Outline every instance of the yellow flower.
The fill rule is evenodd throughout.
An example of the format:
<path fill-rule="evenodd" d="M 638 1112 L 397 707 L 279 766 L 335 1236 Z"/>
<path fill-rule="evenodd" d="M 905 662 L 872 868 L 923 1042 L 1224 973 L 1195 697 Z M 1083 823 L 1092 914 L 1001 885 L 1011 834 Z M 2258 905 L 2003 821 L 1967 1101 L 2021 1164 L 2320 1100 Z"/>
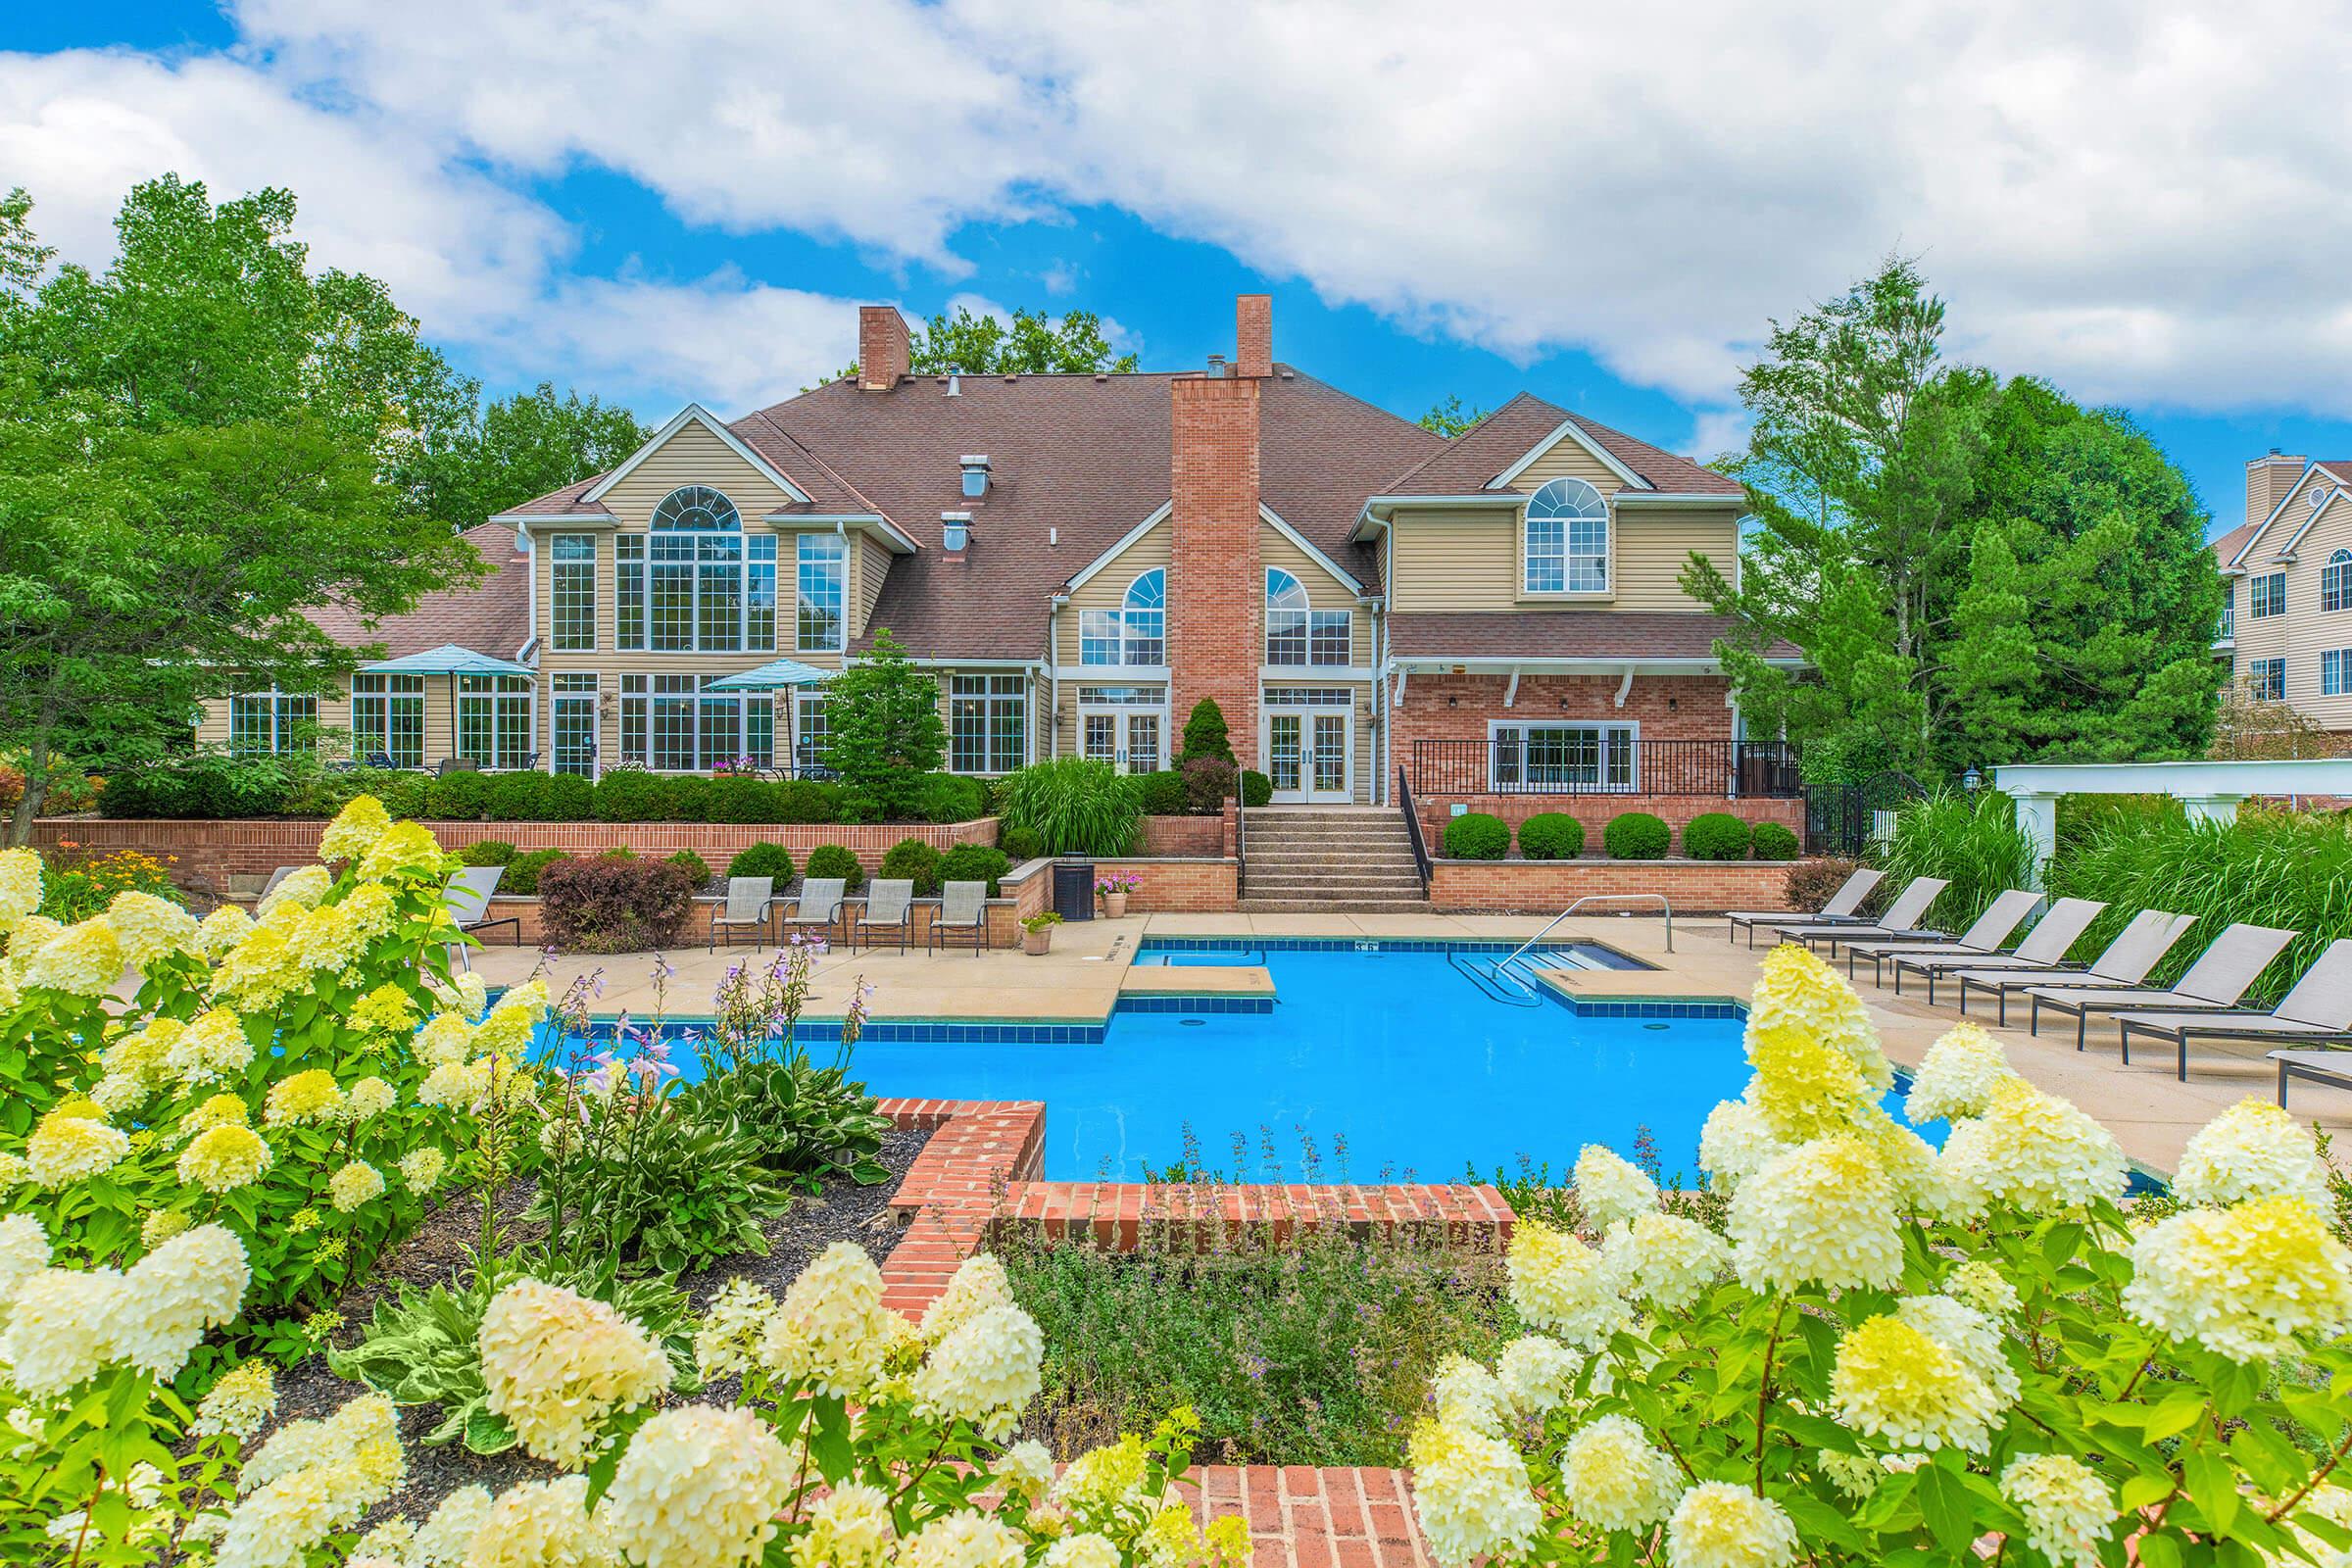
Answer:
<path fill-rule="evenodd" d="M 265 1141 L 243 1123 L 220 1123 L 202 1131 L 182 1152 L 176 1165 L 181 1180 L 219 1195 L 251 1183 L 270 1167 L 273 1154 Z"/>
<path fill-rule="evenodd" d="M 776 1520 L 796 1488 L 796 1470 L 776 1434 L 752 1410 L 696 1404 L 658 1413 L 633 1436 L 597 1509 L 615 1544 L 629 1556 L 653 1564 L 753 1563 L 777 1531 Z"/>
<path fill-rule="evenodd" d="M 397 1165 L 405 1184 L 411 1192 L 420 1195 L 429 1194 L 439 1182 L 447 1166 L 447 1157 L 440 1149 L 427 1146 L 413 1151 L 399 1159 Z"/>
<path fill-rule="evenodd" d="M 242 1070 L 252 1059 L 254 1049 L 241 1016 L 226 1007 L 215 1007 L 201 1014 L 171 1042 L 165 1056 L 165 1071 L 193 1087 Z"/>
<path fill-rule="evenodd" d="M 21 848 L 0 851 L 0 935 L 9 932 L 39 907 L 42 897 L 42 863 L 36 851 Z"/>
<path fill-rule="evenodd" d="M 420 1059 L 435 1065 L 464 1063 L 472 1054 L 473 1030 L 464 1017 L 452 1012 L 440 1012 L 428 1021 L 416 1036 L 416 1049 Z"/>
<path fill-rule="evenodd" d="M 307 1069 L 281 1081 L 270 1088 L 265 1105 L 265 1122 L 272 1126 L 310 1122 L 326 1123 L 340 1119 L 344 1099 L 331 1073 L 323 1069 Z"/>
<path fill-rule="evenodd" d="M 1594 1228 L 1603 1229 L 1657 1209 L 1658 1191 L 1653 1181 L 1644 1173 L 1603 1146 L 1586 1144 L 1580 1152 L 1574 1167 L 1574 1180 L 1579 1203 Z"/>
<path fill-rule="evenodd" d="M 382 1176 L 374 1167 L 363 1161 L 353 1161 L 334 1172 L 328 1182 L 328 1194 L 331 1204 L 340 1212 L 350 1213 L 382 1195 L 385 1185 Z"/>
<path fill-rule="evenodd" d="M 1990 1426 L 1999 1411 L 1993 1391 L 1951 1350 L 1918 1327 L 1891 1313 L 1872 1317 L 1848 1332 L 1839 1344 L 1832 1378 L 1832 1405 L 1839 1420 L 1895 1447 L 1936 1449 L 1949 1445 L 1971 1453 L 1984 1453 L 1990 1446 Z"/>
<path fill-rule="evenodd" d="M 187 1230 L 191 1222 L 187 1214 L 179 1210 L 158 1209 L 148 1213 L 141 1223 L 141 1245 L 151 1250 L 173 1237 Z"/>
<path fill-rule="evenodd" d="M 429 830 L 413 821 L 402 821 L 391 826 L 368 848 L 359 862 L 358 875 L 363 880 L 409 880 L 442 876 L 447 860 Z"/>
<path fill-rule="evenodd" d="M 20 961 L 28 959 L 31 955 L 66 929 L 64 924 L 46 916 L 30 913 L 20 918 L 9 935 L 7 951 L 9 956 Z"/>
<path fill-rule="evenodd" d="M 1604 1244 L 1604 1251 L 1620 1250 L 1619 1273 L 1631 1298 L 1672 1310 L 1689 1305 L 1722 1273 L 1729 1260 L 1729 1248 L 1722 1238 L 1694 1221 L 1652 1208 L 1627 1224 L 1620 1224 Z"/>
<path fill-rule="evenodd" d="M 116 895 L 109 905 L 106 918 L 117 938 L 124 959 L 143 972 L 160 959 L 189 951 L 196 939 L 197 921 L 179 904 L 146 893 L 128 889 Z"/>
<path fill-rule="evenodd" d="M 353 798 L 328 825 L 322 834 L 318 852 L 321 859 L 330 862 L 355 860 L 363 858 L 392 826 L 391 818 L 380 801 L 371 795 L 362 794 Z"/>
<path fill-rule="evenodd" d="M 1632 1309 L 1621 1294 L 1624 1283 L 1620 1262 L 1588 1247 L 1575 1236 L 1524 1218 L 1516 1228 L 1507 1260 L 1509 1298 L 1521 1316 L 1532 1328 L 1548 1332 L 1581 1348 L 1594 1348 L 1632 1321 Z"/>
<path fill-rule="evenodd" d="M 1640 1530 L 1665 1520 L 1681 1492 L 1679 1473 L 1670 1457 L 1654 1446 L 1637 1423 L 1622 1414 L 1604 1415 L 1574 1433 L 1561 1453 L 1561 1481 L 1568 1509 L 1583 1521 L 1606 1531 Z"/>
<path fill-rule="evenodd" d="M 1525 1462 L 1509 1444 L 1494 1437 L 1447 1428 L 1426 1418 L 1414 1428 L 1409 1444 L 1413 1498 L 1425 1538 L 1441 1564 L 1465 1564 L 1480 1555 L 1513 1558 L 1533 1541 L 1542 1519 Z"/>
<path fill-rule="evenodd" d="M 503 998 L 499 1005 L 491 1009 L 474 1033 L 474 1046 L 478 1052 L 507 1055 L 520 1055 L 529 1047 L 534 1029 L 539 1019 L 539 1012 Z"/>
<path fill-rule="evenodd" d="M 1996 1084 L 2013 1075 L 1999 1044 L 1980 1026 L 1965 1022 L 1955 1025 L 1931 1045 L 1914 1076 L 1905 1103 L 1905 1115 L 1915 1124 L 1933 1120 L 1957 1120 L 1984 1113 Z"/>
<path fill-rule="evenodd" d="M 1747 1056 L 1756 1073 L 1748 1096 L 1772 1136 L 1787 1144 L 1846 1131 L 1861 1108 L 1876 1097 L 1871 1083 L 1853 1059 L 1799 1026 L 1748 1030 Z"/>
<path fill-rule="evenodd" d="M 2130 1316 L 2175 1338 L 2194 1342 L 2242 1363 L 2269 1361 L 2296 1349 L 2303 1336 L 2332 1336 L 2352 1324 L 2352 1253 L 2330 1234 L 2324 1214 L 2306 1199 L 2280 1195 L 2221 1209 L 2189 1209 L 2162 1221 L 2135 1239 L 2131 1253 L 2135 1276 L 2126 1287 L 2122 1301 Z"/>
<path fill-rule="evenodd" d="M 878 1384 L 889 1343 L 881 1274 L 865 1251 L 854 1242 L 834 1242 L 795 1279 L 764 1328 L 763 1359 L 782 1379 L 808 1382 L 819 1393 L 853 1398 L 864 1396 Z"/>
<path fill-rule="evenodd" d="M 316 906 L 333 886 L 333 875 L 323 866 L 312 865 L 298 868 L 285 876 L 268 896 L 256 903 L 255 919 L 268 923 L 273 914 Z"/>
<path fill-rule="evenodd" d="M 409 995 L 399 984 L 388 982 L 369 991 L 352 1007 L 351 1020 L 355 1026 L 367 1030 L 394 1034 L 406 1033 L 415 1026 L 415 1011 Z"/>
<path fill-rule="evenodd" d="M 1893 1083 L 1892 1067 L 1884 1056 L 1864 1004 L 1848 983 L 1806 946 L 1792 943 L 1776 946 L 1760 963 L 1758 982 L 1750 999 L 1748 1033 L 1792 1028 L 1848 1057 L 1874 1095 L 1885 1093 Z"/>
<path fill-rule="evenodd" d="M 130 1143 L 126 1134 L 108 1125 L 98 1107 L 87 1100 L 63 1102 L 43 1117 L 25 1143 L 26 1174 L 35 1185 L 56 1189 L 111 1168 L 127 1154 Z"/>
<path fill-rule="evenodd" d="M 358 959 L 365 952 L 366 934 L 359 927 L 349 906 L 331 904 L 304 911 L 288 935 L 288 949 L 293 960 L 309 971 L 341 972 Z"/>
<path fill-rule="evenodd" d="M 1788 1291 L 1812 1282 L 1833 1288 L 1892 1285 L 1902 1269 L 1901 1216 L 1894 1188 L 1869 1145 L 1851 1136 L 1810 1141 L 1777 1156 L 1740 1185 L 1732 1200 L 1728 1226 L 1733 1244 L 1733 1265 L 1742 1284 L 1759 1291 Z"/>
<path fill-rule="evenodd" d="M 234 949 L 217 960 L 213 980 L 213 996 L 251 1012 L 269 1011 L 308 978 L 303 964 L 293 950 L 292 936 L 305 912 L 298 904 L 285 904 L 253 926 Z"/>
<path fill-rule="evenodd" d="M 528 1453 L 569 1469 L 585 1464 L 604 1419 L 616 1411 L 634 1408 L 662 1395 L 672 1381 L 668 1360 L 642 1328 L 607 1304 L 527 1277 L 503 1289 L 485 1311 L 478 1337 L 489 1410 L 508 1422 Z"/>
<path fill-rule="evenodd" d="M 364 1122 L 392 1108 L 397 1102 L 397 1096 L 392 1086 L 380 1077 L 370 1075 L 354 1084 L 348 1094 L 345 1108 L 345 1119 L 355 1124 Z"/>
<path fill-rule="evenodd" d="M 1778 1503 L 1729 1482 L 1702 1482 L 1687 1490 L 1668 1523 L 1667 1555 L 1674 1568 L 1784 1568 L 1795 1560 L 1799 1541 L 1793 1523 Z"/>
<path fill-rule="evenodd" d="M 240 907 L 233 905 L 222 905 L 205 917 L 198 925 L 195 943 L 196 952 L 210 959 L 217 959 L 234 949 L 252 929 L 252 918 Z"/>
<path fill-rule="evenodd" d="M 895 1540 L 888 1494 L 873 1486 L 847 1481 L 808 1507 L 807 1532 L 792 1544 L 791 1557 L 797 1568 L 885 1568 Z"/>
<path fill-rule="evenodd" d="M 242 1441 L 249 1440 L 275 1411 L 277 1400 L 272 1370 L 266 1361 L 244 1361 L 223 1374 L 200 1402 L 197 1417 L 188 1428 L 195 1437 L 230 1435 Z"/>
<path fill-rule="evenodd" d="M 365 883 L 351 890 L 336 906 L 348 920 L 353 931 L 363 943 L 380 937 L 393 929 L 399 912 L 394 892 L 382 883 Z"/>
<path fill-rule="evenodd" d="M 2021 1078 L 2010 1076 L 1992 1085 L 1984 1114 L 1954 1126 L 1937 1162 L 1943 1180 L 1964 1214 L 1980 1213 L 1988 1202 L 2001 1202 L 2034 1214 L 2078 1211 L 2093 1200 L 2120 1201 L 2129 1186 L 2129 1167 L 2119 1145 L 2103 1127 L 2067 1102 L 2047 1094 Z"/>
<path fill-rule="evenodd" d="M 2174 1195 L 2191 1205 L 2220 1205 L 2270 1196 L 2292 1195 L 2325 1203 L 2328 1187 L 2311 1133 L 2296 1123 L 2282 1108 L 2257 1097 L 2248 1097 L 2193 1135 L 2183 1151 L 2173 1186 Z"/>
<path fill-rule="evenodd" d="M 75 995 L 100 996 L 110 990 L 123 971 L 123 953 L 114 929 L 102 915 L 80 921 L 48 940 L 26 959 L 16 978 L 25 987 L 50 989 Z"/>
<path fill-rule="evenodd" d="M 157 1086 L 165 1079 L 171 1047 L 184 1034 L 185 1025 L 171 1017 L 158 1016 L 147 1021 L 142 1027 L 120 1035 L 105 1048 L 101 1059 L 107 1073 L 124 1075 L 148 1086 Z"/>

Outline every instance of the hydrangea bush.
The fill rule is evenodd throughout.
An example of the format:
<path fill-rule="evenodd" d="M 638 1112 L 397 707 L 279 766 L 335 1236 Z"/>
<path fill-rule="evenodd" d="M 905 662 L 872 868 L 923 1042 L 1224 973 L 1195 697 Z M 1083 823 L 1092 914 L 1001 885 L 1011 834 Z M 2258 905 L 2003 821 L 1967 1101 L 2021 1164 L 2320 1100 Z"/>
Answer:
<path fill-rule="evenodd" d="M 1964 1023 L 1934 1044 L 1907 1092 L 1905 1119 L 1948 1126 L 1939 1151 L 1881 1107 L 1894 1077 L 1854 992 L 1805 948 L 1784 945 L 1767 958 L 1747 1021 L 1750 1084 L 1707 1118 L 1699 1161 L 1730 1201 L 1722 1233 L 1688 1216 L 1635 1167 L 1594 1147 L 1576 1161 L 1585 1233 L 1521 1221 L 1509 1255 L 1510 1298 L 1529 1332 L 1489 1367 L 1459 1359 L 1444 1369 L 1411 1446 L 1418 1511 L 1441 1561 L 1642 1563 L 1684 1568 L 1994 1561 L 2068 1567 L 2352 1562 L 2352 1256 L 2328 1227 L 2325 1171 L 2311 1136 L 2267 1102 L 2247 1100 L 2190 1141 L 2168 1204 L 2125 1206 L 2130 1171 L 2117 1142 L 2087 1115 L 2013 1074 L 1992 1037 Z"/>

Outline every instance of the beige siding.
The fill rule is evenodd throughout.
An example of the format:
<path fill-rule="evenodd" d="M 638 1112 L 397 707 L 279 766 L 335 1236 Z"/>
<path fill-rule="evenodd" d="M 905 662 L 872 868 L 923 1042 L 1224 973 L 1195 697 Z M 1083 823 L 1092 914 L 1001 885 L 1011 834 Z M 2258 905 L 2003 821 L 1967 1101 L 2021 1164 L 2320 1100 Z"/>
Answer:
<path fill-rule="evenodd" d="M 792 499 L 705 426 L 692 421 L 603 496 L 603 504 L 618 517 L 622 528 L 647 528 L 655 508 L 680 485 L 703 484 L 724 491 L 750 525 Z"/>
<path fill-rule="evenodd" d="M 1495 510 L 1416 510 L 1399 513 L 1395 520 L 1389 590 L 1392 607 L 1397 612 L 1507 610 L 1518 608 L 1517 514 Z"/>
<path fill-rule="evenodd" d="M 2278 564 L 2275 554 L 2294 533 L 2288 517 L 2282 517 L 2246 564 L 2246 575 L 2234 580 L 2234 675 L 2242 680 L 2252 660 L 2275 657 L 2285 660 L 2285 701 L 2319 724 L 2330 730 L 2352 730 L 2352 695 L 2323 696 L 2321 689 L 2321 654 L 2327 650 L 2352 648 L 2352 610 L 2326 612 L 2321 607 L 2321 575 L 2329 557 L 2337 550 L 2352 549 L 2352 502 L 2340 497 L 2332 501 L 2296 545 L 2296 561 Z M 2285 574 L 2285 613 L 2257 619 L 2250 614 L 2250 582 L 2277 570 Z"/>
<path fill-rule="evenodd" d="M 874 609 L 884 584 L 891 561 L 889 553 L 869 537 L 861 537 L 855 552 L 855 607 L 851 631 L 853 636 L 862 635 L 869 629 Z"/>
<path fill-rule="evenodd" d="M 1616 610 L 1689 612 L 1706 608 L 1684 593 L 1679 580 L 1692 551 L 1703 553 L 1729 579 L 1736 573 L 1738 545 L 1737 508 L 1671 510 L 1663 508 L 1630 507 L 1617 510 L 1615 519 Z"/>
<path fill-rule="evenodd" d="M 1564 437 L 1513 480 L 1511 487 L 1523 493 L 1531 493 L 1553 478 L 1564 477 L 1580 478 L 1594 486 L 1604 498 L 1612 496 L 1625 484 L 1620 476 L 1579 442 Z"/>
<path fill-rule="evenodd" d="M 1171 559 L 1172 523 L 1164 517 L 1071 593 L 1069 603 L 1057 612 L 1057 635 L 1061 663 L 1074 666 L 1079 662 L 1081 611 L 1118 609 L 1132 581 L 1143 572 L 1167 566 Z"/>
<path fill-rule="evenodd" d="M 1356 592 L 1331 573 L 1322 564 L 1273 526 L 1260 524 L 1259 547 L 1263 567 L 1286 569 L 1298 577 L 1308 596 L 1312 610 L 1350 609 L 1350 664 L 1368 667 L 1372 662 L 1373 635 L 1369 611 L 1356 602 Z"/>

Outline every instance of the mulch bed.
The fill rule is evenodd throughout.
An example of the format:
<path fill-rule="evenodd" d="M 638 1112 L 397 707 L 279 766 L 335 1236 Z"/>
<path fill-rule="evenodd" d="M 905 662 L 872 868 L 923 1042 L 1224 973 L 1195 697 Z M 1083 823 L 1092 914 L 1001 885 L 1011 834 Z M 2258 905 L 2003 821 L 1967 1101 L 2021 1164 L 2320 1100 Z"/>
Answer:
<path fill-rule="evenodd" d="M 888 1200 L 931 1134 L 925 1129 L 886 1133 L 880 1156 L 892 1174 L 889 1180 L 863 1188 L 839 1180 L 765 1224 L 769 1253 L 732 1255 L 677 1281 L 699 1312 L 730 1278 L 747 1278 L 778 1296 L 818 1253 L 837 1240 L 856 1241 L 879 1261 L 890 1253 L 901 1233 L 888 1210 Z M 402 1513 L 418 1523 L 449 1494 L 468 1484 L 482 1484 L 494 1494 L 524 1480 L 553 1478 L 564 1473 L 515 1449 L 492 1456 L 473 1453 L 460 1442 L 427 1448 L 418 1440 L 440 1422 L 438 1406 L 414 1406 L 401 1410 L 401 1430 L 410 1464 L 405 1486 L 369 1516 L 368 1524 Z M 380 1298 L 402 1285 L 456 1284 L 466 1271 L 479 1237 L 479 1207 L 466 1200 L 438 1209 L 364 1282 L 354 1286 L 337 1305 L 346 1322 L 334 1337 L 338 1345 L 355 1344 Z M 283 1421 L 328 1415 L 367 1387 L 334 1375 L 320 1353 L 279 1374 L 277 1415 L 255 1443 Z M 532 1184 L 517 1181 L 500 1196 L 502 1246 L 528 1245 L 542 1228 L 516 1218 L 532 1197 Z M 731 1380 L 677 1399 L 724 1399 L 731 1394 Z"/>

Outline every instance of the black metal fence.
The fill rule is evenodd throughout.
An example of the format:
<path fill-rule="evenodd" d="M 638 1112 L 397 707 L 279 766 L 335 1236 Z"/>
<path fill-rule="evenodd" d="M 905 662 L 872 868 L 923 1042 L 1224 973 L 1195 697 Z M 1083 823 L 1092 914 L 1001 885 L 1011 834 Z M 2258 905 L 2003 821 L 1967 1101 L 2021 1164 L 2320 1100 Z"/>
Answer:
<path fill-rule="evenodd" d="M 1418 740 L 1411 744 L 1410 790 L 1419 796 L 1528 795 L 1634 795 L 1731 798 L 1796 799 L 1804 795 L 1793 748 L 1780 742 L 1626 739 L 1605 727 L 1535 729 L 1524 738 Z"/>

